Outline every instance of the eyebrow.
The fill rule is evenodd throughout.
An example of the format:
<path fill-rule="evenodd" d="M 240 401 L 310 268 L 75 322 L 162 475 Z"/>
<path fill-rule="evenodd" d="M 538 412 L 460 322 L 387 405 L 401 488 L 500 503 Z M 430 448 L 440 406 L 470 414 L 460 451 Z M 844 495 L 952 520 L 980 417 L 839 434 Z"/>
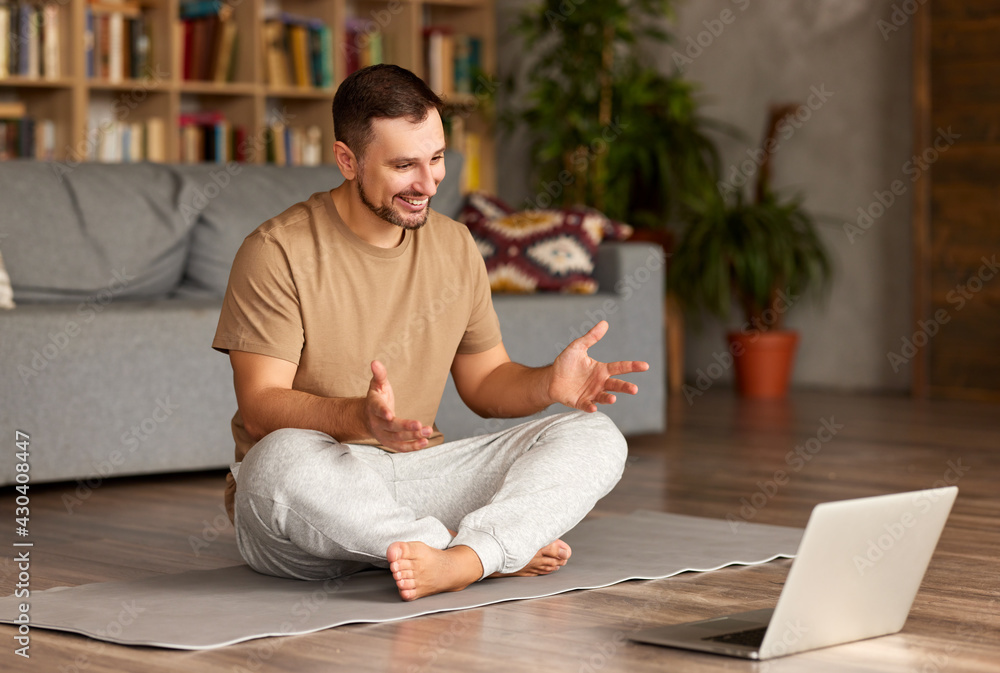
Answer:
<path fill-rule="evenodd" d="M 415 157 L 397 157 L 386 160 L 386 164 L 413 163 L 419 161 L 419 158 Z M 445 153 L 446 147 L 442 146 L 440 149 L 434 152 L 432 156 L 436 156 Z"/>

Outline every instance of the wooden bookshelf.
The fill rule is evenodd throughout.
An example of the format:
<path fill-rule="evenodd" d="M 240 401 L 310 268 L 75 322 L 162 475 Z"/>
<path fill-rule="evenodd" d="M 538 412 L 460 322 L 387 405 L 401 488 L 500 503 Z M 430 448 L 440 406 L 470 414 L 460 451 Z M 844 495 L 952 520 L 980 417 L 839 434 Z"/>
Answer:
<path fill-rule="evenodd" d="M 477 38 L 479 42 L 479 59 L 483 72 L 495 73 L 496 44 L 493 0 L 230 0 L 229 7 L 238 32 L 230 81 L 185 79 L 182 62 L 185 39 L 180 0 L 138 0 L 151 44 L 149 58 L 143 76 L 110 79 L 87 75 L 88 0 L 55 0 L 60 45 L 59 76 L 52 79 L 0 76 L 0 102 L 23 102 L 29 118 L 53 120 L 55 129 L 54 160 L 87 161 L 89 145 L 93 145 L 95 130 L 114 121 L 132 123 L 157 118 L 164 120 L 164 161 L 181 161 L 181 114 L 217 111 L 232 125 L 243 125 L 250 140 L 263 137 L 266 127 L 277 118 L 293 125 L 318 126 L 322 134 L 322 162 L 332 162 L 333 129 L 330 108 L 336 85 L 346 77 L 347 19 L 363 20 L 366 28 L 381 33 L 383 62 L 399 64 L 426 78 L 425 28 L 430 25 Z M 275 11 L 318 20 L 330 27 L 333 45 L 332 86 L 323 88 L 275 84 L 269 81 L 263 19 Z M 449 115 L 460 117 L 460 127 L 479 136 L 482 188 L 495 190 L 495 151 L 490 117 L 492 85 L 488 78 L 478 78 L 472 93 L 438 92 L 445 94 Z M 266 160 L 263 150 L 246 159 L 257 164 Z M 120 0 L 100 0 L 105 10 Z M 0 0 L 0 5 L 18 5 L 20 0 Z"/>

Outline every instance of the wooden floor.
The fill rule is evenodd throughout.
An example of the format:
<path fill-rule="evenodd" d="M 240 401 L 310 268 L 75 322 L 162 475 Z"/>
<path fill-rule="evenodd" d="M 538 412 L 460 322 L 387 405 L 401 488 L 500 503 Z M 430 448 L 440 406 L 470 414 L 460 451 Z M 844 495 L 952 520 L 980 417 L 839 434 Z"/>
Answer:
<path fill-rule="evenodd" d="M 647 581 L 384 624 L 343 626 L 306 636 L 262 639 L 214 651 L 190 652 L 116 646 L 69 634 L 32 630 L 30 660 L 15 656 L 11 628 L 0 624 L 0 670 L 45 672 L 170 671 L 524 671 L 996 671 L 1000 666 L 1000 406 L 964 402 L 916 401 L 907 398 L 803 392 L 782 403 L 748 403 L 716 389 L 688 405 L 682 397 L 671 403 L 668 433 L 630 438 L 631 458 L 622 481 L 591 516 L 625 513 L 640 508 L 720 518 L 732 515 L 756 522 L 804 526 L 812 506 L 818 502 L 957 483 L 961 492 L 906 624 L 900 634 L 759 663 L 630 643 L 629 632 L 652 625 L 710 617 L 727 612 L 773 606 L 790 561 Z M 221 511 L 222 472 L 165 477 L 112 480 L 89 492 L 67 484 L 32 487 L 32 590 L 238 564 L 233 534 Z M 0 565 L 0 596 L 13 593 L 17 572 L 6 551 Z M 808 462 L 786 461 L 787 454 L 810 441 L 817 453 Z M 4 489 L 0 519 L 13 527 L 13 491 Z M 791 474 L 776 493 L 766 484 L 780 468 Z M 821 427 L 836 428 L 831 441 L 820 443 Z M 743 500 L 763 506 L 744 510 Z"/>

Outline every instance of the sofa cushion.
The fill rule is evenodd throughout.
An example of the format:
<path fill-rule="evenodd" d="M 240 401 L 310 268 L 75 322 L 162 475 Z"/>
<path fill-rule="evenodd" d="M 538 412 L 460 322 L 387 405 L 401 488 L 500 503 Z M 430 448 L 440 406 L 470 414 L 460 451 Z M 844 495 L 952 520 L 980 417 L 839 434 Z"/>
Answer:
<path fill-rule="evenodd" d="M 183 284 L 176 294 L 189 297 L 203 296 L 220 298 L 224 296 L 233 259 L 243 240 L 262 223 L 296 203 L 307 199 L 316 192 L 329 190 L 343 183 L 343 177 L 336 166 L 292 167 L 269 165 L 243 165 L 223 164 L 174 165 L 170 168 L 194 184 L 189 200 L 181 206 L 182 213 L 194 221 L 191 249 Z M 462 163 L 461 154 L 446 152 L 447 174 L 432 201 L 434 209 L 455 219 L 463 206 L 458 184 Z"/>
<path fill-rule="evenodd" d="M 459 218 L 470 230 L 485 261 L 492 289 L 496 292 L 530 293 L 537 291 L 551 291 L 592 295 L 598 288 L 594 275 L 598 245 L 605 239 L 625 240 L 631 233 L 632 227 L 613 221 L 598 211 L 584 207 L 516 212 L 498 198 L 477 192 L 470 194 Z"/>
<path fill-rule="evenodd" d="M 177 209 L 189 188 L 181 178 L 155 164 L 112 164 L 81 163 L 74 166 L 65 163 L 13 160 L 0 163 L 0 231 L 6 235 L 2 243 L 16 301 L 70 301 L 92 297 L 104 303 L 114 298 L 149 298 L 166 296 L 180 281 L 186 260 L 190 225 Z"/>

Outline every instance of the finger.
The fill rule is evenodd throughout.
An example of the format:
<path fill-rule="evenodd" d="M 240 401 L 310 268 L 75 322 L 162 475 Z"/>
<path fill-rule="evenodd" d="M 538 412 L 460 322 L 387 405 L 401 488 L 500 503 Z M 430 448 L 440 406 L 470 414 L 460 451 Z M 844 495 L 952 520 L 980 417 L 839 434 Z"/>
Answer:
<path fill-rule="evenodd" d="M 402 453 L 407 453 L 411 451 L 418 451 L 421 449 L 425 449 L 429 443 L 426 438 L 422 437 L 419 439 L 415 439 L 404 442 L 394 442 L 388 443 L 382 442 L 389 448 Z"/>
<path fill-rule="evenodd" d="M 394 442 L 411 441 L 429 437 L 433 431 L 431 427 L 422 425 L 419 421 L 411 420 L 397 420 L 381 423 L 377 429 L 380 435 L 379 439 Z"/>
<path fill-rule="evenodd" d="M 373 376 L 373 382 L 378 386 L 382 385 L 387 382 L 387 370 L 381 362 L 377 360 L 373 360 L 370 365 Z"/>
<path fill-rule="evenodd" d="M 429 443 L 428 439 L 417 434 L 411 433 L 376 433 L 376 438 L 380 444 L 395 451 L 410 451 L 425 448 Z"/>
<path fill-rule="evenodd" d="M 607 392 L 613 392 L 624 393 L 634 395 L 638 392 L 638 387 L 636 384 L 618 379 L 608 379 L 604 385 L 604 390 Z"/>
<path fill-rule="evenodd" d="M 589 348 L 598 342 L 607 332 L 609 328 L 608 322 L 604 320 L 599 322 L 584 335 L 578 339 L 576 341 L 586 348 Z"/>
<path fill-rule="evenodd" d="M 615 403 L 616 399 L 615 395 L 607 392 L 602 392 L 594 398 L 594 403 L 599 404 L 609 405 Z"/>
<path fill-rule="evenodd" d="M 410 420 L 397 419 L 383 426 L 383 431 L 396 435 L 411 435 L 414 437 L 429 437 L 432 433 L 432 427 L 425 426 L 418 421 Z"/>
<path fill-rule="evenodd" d="M 649 370 L 649 363 L 642 361 L 617 361 L 607 365 L 609 375 L 614 376 L 630 373 L 643 372 Z"/>

